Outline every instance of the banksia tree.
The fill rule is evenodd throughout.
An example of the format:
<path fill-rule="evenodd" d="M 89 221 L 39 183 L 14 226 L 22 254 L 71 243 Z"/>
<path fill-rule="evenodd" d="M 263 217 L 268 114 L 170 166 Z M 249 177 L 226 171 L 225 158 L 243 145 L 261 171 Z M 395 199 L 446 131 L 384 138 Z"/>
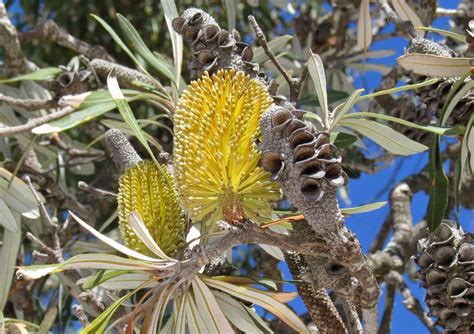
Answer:
<path fill-rule="evenodd" d="M 53 0 L 41 6 L 23 6 L 17 18 L 22 31 L 16 31 L 0 1 L 0 48 L 4 48 L 0 92 L 0 160 L 0 217 L 0 332 L 74 332 L 78 327 L 73 315 L 84 325 L 83 333 L 287 333 L 377 333 L 402 332 L 399 308 L 405 306 L 431 334 L 473 332 L 474 254 L 472 235 L 445 218 L 464 220 L 464 208 L 473 208 L 474 137 L 473 20 L 467 30 L 445 31 L 420 25 L 437 25 L 436 15 L 457 15 L 460 22 L 473 15 L 466 5 L 446 12 L 435 0 L 396 0 L 264 1 L 195 2 L 200 8 L 183 8 L 189 1 L 92 3 L 75 12 L 75 1 L 55 8 Z M 46 8 L 61 18 L 66 7 L 75 30 L 70 33 L 49 20 L 28 31 L 31 8 Z M 386 206 L 386 217 L 370 248 L 361 234 L 366 227 L 356 215 Z M 394 54 L 370 45 L 395 35 L 409 38 L 398 65 L 371 61 Z M 381 183 L 389 192 L 388 200 L 351 207 L 351 201 L 360 203 L 363 191 L 370 199 L 387 196 L 373 187 L 373 175 L 397 162 L 393 177 Z M 54 62 L 39 58 L 37 43 L 46 40 L 79 53 L 69 62 L 69 52 L 55 52 Z M 79 33 L 97 32 L 97 40 L 109 41 L 106 49 L 77 39 L 77 22 L 93 22 L 86 30 L 81 23 Z M 426 291 L 425 306 L 411 290 L 413 258 L 420 268 L 417 277 Z M 414 195 L 422 191 L 430 195 L 426 211 L 411 213 Z M 377 90 L 364 92 L 360 82 L 374 83 L 373 70 L 382 74 Z M 401 169 L 397 161 L 429 161 L 424 165 Z M 104 18 L 117 11 L 117 32 Z M 22 49 L 33 41 L 34 58 L 28 60 Z M 418 172 L 401 180 L 398 173 L 419 168 Z M 425 31 L 451 39 L 433 41 Z M 38 70 L 34 61 L 58 66 Z M 126 55 L 135 69 L 120 64 Z M 279 319 L 271 319 L 256 306 L 263 308 Z M 299 296 L 306 308 L 299 303 L 285 305 Z M 405 300 L 394 307 L 397 293 Z M 386 33 L 389 20 L 396 28 Z M 292 277 L 280 268 L 286 263 Z M 416 153 L 419 159 L 401 160 Z M 141 20 L 144 10 L 151 22 Z M 93 10 L 93 18 L 80 16 Z M 362 220 L 381 218 L 371 214 Z M 415 224 L 413 216 L 425 217 Z"/>
<path fill-rule="evenodd" d="M 270 106 L 272 101 L 263 84 L 240 71 L 230 70 L 222 70 L 211 76 L 206 73 L 203 77 L 193 82 L 183 93 L 177 106 L 174 118 L 175 124 L 174 161 L 178 188 L 183 204 L 194 221 L 216 222 L 222 218 L 234 223 L 247 217 L 256 221 L 269 218 L 271 214 L 272 202 L 279 199 L 279 191 L 277 185 L 271 181 L 268 173 L 259 165 L 260 155 L 255 141 L 260 137 L 260 121 L 263 114 Z"/>

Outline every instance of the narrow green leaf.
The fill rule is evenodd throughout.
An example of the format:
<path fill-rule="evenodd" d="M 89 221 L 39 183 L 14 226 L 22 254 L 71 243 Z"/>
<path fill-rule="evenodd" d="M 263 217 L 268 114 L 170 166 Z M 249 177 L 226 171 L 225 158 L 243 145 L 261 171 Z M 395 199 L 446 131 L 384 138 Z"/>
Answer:
<path fill-rule="evenodd" d="M 318 99 L 322 113 L 322 117 L 323 123 L 326 129 L 329 129 L 329 114 L 327 92 L 326 79 L 324 71 L 324 67 L 321 59 L 319 55 L 311 53 L 310 57 L 308 60 L 308 70 L 314 84 L 315 89 Z"/>
<path fill-rule="evenodd" d="M 472 163 L 474 155 L 474 148 L 472 147 L 474 139 L 474 114 L 472 114 L 467 124 L 466 131 L 462 140 L 461 145 L 459 156 L 459 162 L 460 166 L 459 184 L 457 188 L 459 191 L 460 185 L 461 187 L 461 182 L 468 173 L 474 171 L 474 166 L 472 166 Z"/>
<path fill-rule="evenodd" d="M 131 291 L 116 301 L 111 305 L 88 325 L 88 326 L 81 331 L 81 334 L 101 334 L 105 332 L 106 327 L 113 315 L 121 305 L 124 302 L 133 295 L 141 289 L 138 288 L 132 291 Z"/>
<path fill-rule="evenodd" d="M 355 136 L 351 134 L 343 132 L 339 132 L 331 131 L 330 133 L 330 137 L 331 143 L 340 149 L 345 148 L 356 142 L 358 138 Z"/>
<path fill-rule="evenodd" d="M 285 305 L 274 298 L 267 295 L 263 292 L 255 289 L 247 289 L 243 287 L 234 285 L 203 276 L 202 279 L 208 286 L 227 293 L 240 299 L 254 303 L 268 310 L 283 321 L 291 328 L 300 333 L 309 333 L 307 328 L 296 314 L 295 314 Z"/>
<path fill-rule="evenodd" d="M 276 38 L 267 43 L 271 51 L 275 54 L 279 53 L 285 46 L 289 42 L 294 38 L 290 35 L 284 35 Z M 252 61 L 260 64 L 268 60 L 268 58 L 264 51 L 262 47 L 258 47 L 253 50 L 253 57 Z"/>
<path fill-rule="evenodd" d="M 457 212 L 459 215 L 460 205 L 460 196 L 462 185 L 463 159 L 462 161 L 463 153 L 463 143 L 461 143 L 461 147 L 459 151 L 458 152 L 455 162 L 454 171 L 454 188 L 453 186 L 454 192 L 454 205 Z"/>
<path fill-rule="evenodd" d="M 459 102 L 469 91 L 474 89 L 474 80 L 471 80 L 463 85 L 450 101 L 445 110 L 443 110 L 442 117 L 440 121 L 441 125 L 445 125 L 449 117 L 456 106 Z"/>
<path fill-rule="evenodd" d="M 172 20 L 179 16 L 176 5 L 174 0 L 162 0 L 161 3 L 163 7 L 165 18 L 172 43 L 174 64 L 175 70 L 175 79 L 174 81 L 179 91 L 180 85 L 181 72 L 183 57 L 183 37 L 174 31 L 172 24 Z"/>
<path fill-rule="evenodd" d="M 420 18 L 417 14 L 410 6 L 406 1 L 407 0 L 392 0 L 392 4 L 395 10 L 401 18 L 402 20 L 407 21 L 411 21 L 414 26 L 419 26 L 423 25 L 423 24 Z M 424 35 L 424 32 L 421 34 Z"/>
<path fill-rule="evenodd" d="M 425 54 L 411 53 L 406 55 L 402 56 L 397 59 L 398 64 L 406 70 L 412 71 L 417 74 L 435 77 L 452 77 L 461 76 L 470 71 L 470 62 L 472 58 L 462 57 L 449 58 L 430 54 Z"/>
<path fill-rule="evenodd" d="M 0 167 L 0 196 L 11 209 L 29 218 L 39 218 L 38 207 L 38 202 L 28 186 L 20 179 L 5 169 Z M 40 199 L 44 201 L 43 195 L 39 194 Z"/>
<path fill-rule="evenodd" d="M 200 311 L 201 315 L 212 333 L 231 333 L 233 330 L 225 316 L 211 291 L 197 275 L 191 282 L 196 303 L 197 306 Z"/>
<path fill-rule="evenodd" d="M 176 309 L 178 313 L 176 316 L 176 327 L 175 325 L 176 330 L 175 334 L 185 334 L 186 332 L 186 305 L 187 293 L 185 293 L 181 294 L 180 298 L 175 298 L 175 311 Z M 173 320 L 172 317 L 171 320 Z"/>
<path fill-rule="evenodd" d="M 159 165 L 147 141 L 145 136 L 134 115 L 127 101 L 121 91 L 117 80 L 115 76 L 109 75 L 107 82 L 107 86 L 112 97 L 118 109 L 125 121 L 129 126 L 137 138 L 147 151 L 152 159 Z"/>
<path fill-rule="evenodd" d="M 69 213 L 74 220 L 85 229 L 92 234 L 97 238 L 111 247 L 125 255 L 138 259 L 145 261 L 160 262 L 161 260 L 149 257 L 133 250 L 121 244 L 96 230 L 73 213 L 69 211 Z"/>
<path fill-rule="evenodd" d="M 387 115 L 375 113 L 367 112 L 358 112 L 356 113 L 352 113 L 344 116 L 345 119 L 354 118 L 361 118 L 370 117 L 382 119 L 393 122 L 398 123 L 410 127 L 433 133 L 435 134 L 447 136 L 455 136 L 459 134 L 458 130 L 454 128 L 447 128 L 435 126 L 427 125 L 428 126 L 419 125 L 415 123 L 411 122 L 395 117 Z"/>
<path fill-rule="evenodd" d="M 142 254 L 121 244 L 105 235 L 96 230 L 80 218 L 70 211 L 68 212 L 74 220 L 85 229 L 90 233 L 100 240 L 121 253 L 140 260 L 147 261 L 158 262 L 162 262 L 161 260 L 150 257 Z"/>
<path fill-rule="evenodd" d="M 115 277 L 125 274 L 130 272 L 131 271 L 123 270 L 99 270 L 96 274 L 88 277 L 85 280 L 82 285 L 83 289 L 92 289 L 104 282 Z"/>
<path fill-rule="evenodd" d="M 444 36 L 448 37 L 458 42 L 465 44 L 467 43 L 466 37 L 460 34 L 445 30 L 432 27 L 429 27 L 417 26 L 416 29 L 419 30 L 437 33 Z"/>
<path fill-rule="evenodd" d="M 439 136 L 434 136 L 432 145 L 430 150 L 429 161 L 429 173 L 431 184 L 430 193 L 430 197 L 427 209 L 426 218 L 430 231 L 434 232 L 439 225 L 440 225 L 446 210 L 448 202 L 448 193 L 449 181 L 443 169 L 441 154 L 439 144 Z"/>
<path fill-rule="evenodd" d="M 224 0 L 227 17 L 227 21 L 228 25 L 227 26 L 227 30 L 231 32 L 235 28 L 236 24 L 236 16 L 237 8 L 236 10 L 237 2 L 233 0 Z"/>
<path fill-rule="evenodd" d="M 145 284 L 142 288 L 151 288 L 155 286 L 160 283 L 158 281 L 153 279 L 154 277 L 148 274 L 140 272 L 140 273 L 134 272 L 136 273 L 131 273 L 119 275 L 102 282 L 99 286 L 107 290 L 131 290 L 137 288 L 141 285 Z"/>
<path fill-rule="evenodd" d="M 342 91 L 334 90 L 330 90 L 327 92 L 328 102 L 330 104 L 341 101 L 347 99 L 350 95 L 347 93 Z M 308 95 L 304 97 L 303 97 L 298 100 L 298 103 L 307 106 L 314 106 L 319 107 L 320 105 L 318 101 L 318 99 L 316 95 Z"/>
<path fill-rule="evenodd" d="M 348 111 L 353 107 L 361 93 L 365 90 L 363 89 L 358 89 L 353 92 L 347 100 L 346 102 L 336 107 L 333 112 L 334 118 L 331 125 L 330 130 L 331 131 Z"/>
<path fill-rule="evenodd" d="M 378 202 L 360 206 L 351 208 L 341 208 L 341 212 L 345 215 L 350 215 L 355 214 L 368 212 L 376 210 L 386 205 L 388 203 L 385 201 L 381 201 L 383 202 Z"/>
<path fill-rule="evenodd" d="M 362 73 L 372 71 L 381 73 L 383 75 L 387 75 L 392 69 L 392 67 L 383 64 L 375 63 L 351 63 L 346 65 L 351 68 Z"/>
<path fill-rule="evenodd" d="M 466 73 L 466 74 L 462 76 L 454 82 L 445 99 L 442 109 L 438 118 L 440 124 L 441 124 L 441 120 L 445 118 L 444 116 L 448 107 L 454 96 L 465 83 L 465 81 L 470 75 L 470 73 Z"/>
<path fill-rule="evenodd" d="M 267 253 L 276 259 L 280 261 L 285 261 L 283 251 L 282 253 L 281 249 L 275 246 L 272 246 L 263 244 L 259 244 L 260 247 Z"/>
<path fill-rule="evenodd" d="M 34 72 L 12 78 L 1 80 L 0 79 L 0 83 L 10 83 L 27 80 L 37 81 L 50 80 L 56 78 L 56 76 L 62 72 L 63 70 L 59 68 L 55 67 L 47 67 L 49 68 L 44 68 L 34 71 Z"/>
<path fill-rule="evenodd" d="M 151 235 L 145 224 L 138 213 L 138 212 L 134 211 L 128 216 L 128 221 L 131 227 L 135 233 L 143 243 L 147 246 L 149 250 L 162 259 L 173 261 L 173 259 L 169 258 L 165 253 L 158 245 Z"/>
<path fill-rule="evenodd" d="M 107 102 L 100 104 L 78 111 L 74 112 L 63 117 L 57 120 L 39 126 L 33 129 L 32 133 L 39 135 L 40 134 L 45 134 L 56 133 L 71 129 L 79 125 L 90 121 L 116 108 L 115 102 Z"/>
<path fill-rule="evenodd" d="M 117 14 L 118 22 L 125 39 L 132 48 L 136 50 L 139 55 L 143 57 L 146 62 L 147 62 L 160 73 L 164 75 L 172 81 L 176 80 L 175 79 L 175 75 L 168 65 L 157 58 L 144 42 L 141 37 L 137 31 L 130 22 L 125 17 L 120 14 Z"/>
<path fill-rule="evenodd" d="M 202 316 L 200 311 L 196 305 L 192 297 L 192 293 L 188 293 L 186 312 L 187 317 L 188 327 L 190 331 L 190 334 L 211 333 L 209 328 Z"/>
<path fill-rule="evenodd" d="M 235 326 L 240 330 L 245 333 L 263 333 L 255 323 L 252 317 L 248 313 L 244 305 L 228 295 L 224 293 L 217 291 L 213 291 L 213 292 L 219 305 L 229 320 Z"/>
<path fill-rule="evenodd" d="M 372 25 L 370 11 L 370 0 L 361 0 L 359 9 L 359 13 L 357 29 L 357 44 L 362 50 L 366 51 L 370 45 L 372 40 Z"/>
<path fill-rule="evenodd" d="M 19 228 L 19 221 L 17 222 L 10 209 L 2 198 L 0 198 L 0 226 L 2 226 L 6 229 L 12 232 L 17 232 Z"/>
<path fill-rule="evenodd" d="M 433 78 L 423 82 L 415 84 L 407 85 L 399 87 L 397 87 L 386 90 L 379 91 L 374 93 L 361 96 L 357 99 L 357 102 L 361 102 L 378 96 L 386 95 L 409 90 L 413 90 L 424 87 L 432 85 L 438 82 L 440 78 Z"/>
<path fill-rule="evenodd" d="M 15 272 L 16 261 L 21 244 L 21 231 L 19 228 L 15 233 L 7 229 L 3 229 L 3 244 L 1 248 L 0 257 L 0 264 L 1 262 L 0 271 L 0 312 L 4 308 L 7 301 L 10 290 L 11 283 Z"/>
<path fill-rule="evenodd" d="M 73 128 L 79 125 L 90 121 L 116 108 L 116 105 L 112 99 L 108 91 L 96 91 L 89 95 L 80 105 L 78 110 L 59 119 L 39 126 L 33 129 L 31 133 L 38 134 L 47 134 L 65 131 Z M 143 96 L 140 92 L 132 90 L 124 90 L 123 92 L 127 98 L 128 101 L 140 100 Z"/>
<path fill-rule="evenodd" d="M 129 49 L 122 40 L 112 28 L 110 25 L 101 18 L 93 14 L 90 14 L 93 18 L 97 20 L 102 26 L 110 35 L 117 45 L 118 44 L 121 48 L 122 50 L 126 52 L 128 56 L 132 59 L 136 66 L 139 70 L 145 73 L 147 73 L 146 71 L 138 60 Z"/>
<path fill-rule="evenodd" d="M 341 126 L 346 126 L 354 129 L 383 147 L 388 151 L 394 154 L 401 155 L 410 155 L 424 151 L 428 149 L 426 146 L 414 141 L 385 125 L 372 121 L 364 119 L 343 119 L 340 123 Z"/>
<path fill-rule="evenodd" d="M 131 136 L 135 135 L 134 134 L 133 132 L 125 122 L 114 120 L 116 119 L 105 119 L 99 122 L 109 128 L 115 128 L 121 131 L 125 134 Z M 145 136 L 147 141 L 161 152 L 165 151 L 164 150 L 162 146 L 160 144 L 158 140 L 146 132 L 145 131 L 143 132 Z M 137 120 L 142 128 L 143 126 L 144 128 L 144 122 L 145 124 L 147 120 Z"/>
<path fill-rule="evenodd" d="M 349 67 L 351 63 L 356 62 L 360 60 L 374 58 L 379 58 L 388 57 L 393 55 L 398 51 L 396 50 L 375 50 L 373 51 L 369 51 L 365 53 L 365 55 L 362 53 L 348 58 L 343 62 L 346 63 Z"/>

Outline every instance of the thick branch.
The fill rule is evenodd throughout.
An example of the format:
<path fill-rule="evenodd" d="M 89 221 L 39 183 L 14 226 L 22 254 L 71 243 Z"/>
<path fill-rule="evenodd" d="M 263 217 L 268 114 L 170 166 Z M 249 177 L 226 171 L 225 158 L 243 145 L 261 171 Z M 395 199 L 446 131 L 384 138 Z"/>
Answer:
<path fill-rule="evenodd" d="M 33 29 L 29 31 L 19 33 L 19 41 L 24 42 L 35 40 L 41 40 L 45 39 L 84 55 L 89 59 L 100 58 L 110 61 L 114 61 L 114 58 L 107 53 L 107 52 L 102 46 L 98 45 L 93 46 L 71 35 L 64 29 L 60 27 L 52 20 L 47 20 L 40 23 Z"/>
<path fill-rule="evenodd" d="M 413 25 L 410 21 L 406 21 L 402 20 L 396 12 L 392 9 L 387 0 L 378 0 L 377 2 L 386 15 L 389 20 L 394 23 L 397 29 L 407 34 L 410 38 L 414 38 L 418 36 L 418 35 Z"/>
<path fill-rule="evenodd" d="M 312 319 L 321 333 L 326 333 L 332 330 L 338 333 L 342 333 L 346 331 L 344 324 L 333 303 L 324 288 L 316 288 L 310 284 L 297 284 L 296 286 L 300 297 L 301 297 Z M 293 276 L 293 279 L 301 279 L 308 273 L 308 268 L 303 256 L 301 254 L 289 252 L 285 252 L 285 259 Z"/>
<path fill-rule="evenodd" d="M 20 43 L 18 38 L 16 29 L 9 19 L 4 3 L 2 1 L 0 4 L 0 46 L 5 49 L 5 55 L 4 64 L 5 70 L 9 73 L 23 73 L 36 68 L 33 64 L 29 63 L 22 51 Z"/>

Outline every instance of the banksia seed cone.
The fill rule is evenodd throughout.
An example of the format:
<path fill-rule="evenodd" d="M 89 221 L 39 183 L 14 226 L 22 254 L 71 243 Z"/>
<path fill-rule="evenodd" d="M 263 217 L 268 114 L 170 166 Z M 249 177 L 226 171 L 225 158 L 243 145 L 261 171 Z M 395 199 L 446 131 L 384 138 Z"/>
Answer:
<path fill-rule="evenodd" d="M 427 238 L 420 241 L 415 262 L 420 266 L 419 277 L 427 291 L 425 299 L 430 311 L 429 315 L 439 318 L 438 323 L 446 330 L 442 333 L 472 333 L 474 329 L 474 246 L 470 235 L 450 221 L 444 220 L 440 226 Z"/>
<path fill-rule="evenodd" d="M 302 120 L 302 112 L 297 110 L 291 110 L 278 106 L 274 106 L 262 116 L 261 126 L 263 139 L 260 148 L 262 155 L 261 163 L 264 169 L 271 173 L 272 179 L 280 182 L 285 194 L 297 208 L 303 211 L 307 207 L 310 212 L 313 203 L 321 200 L 328 189 L 333 194 L 335 187 L 347 184 L 348 178 L 341 166 L 341 157 L 336 154 L 336 147 L 330 143 L 330 138 L 328 132 L 318 132 L 313 125 Z"/>
<path fill-rule="evenodd" d="M 417 91 L 417 93 L 421 98 L 424 104 L 426 104 L 428 111 L 437 117 L 439 117 L 440 113 L 453 86 L 453 83 L 456 82 L 457 78 L 450 78 L 439 82 L 434 86 L 425 87 Z M 466 126 L 470 116 L 474 110 L 474 94 L 471 92 L 467 92 L 465 96 L 457 103 L 447 121 L 447 126 L 452 126 L 457 125 Z M 427 79 L 425 77 L 415 79 L 414 82 L 421 82 Z"/>
<path fill-rule="evenodd" d="M 257 75 L 259 68 L 258 64 L 251 62 L 253 55 L 251 47 L 247 44 L 241 42 L 239 33 L 235 30 L 231 33 L 224 29 L 221 29 L 212 16 L 199 9 L 193 8 L 189 8 L 183 13 L 181 17 L 175 18 L 172 23 L 174 30 L 182 36 L 192 47 L 193 54 L 191 62 L 189 64 L 192 78 L 196 78 L 202 75 L 206 71 L 212 74 L 220 69 L 227 68 L 232 68 L 238 71 L 241 70 L 252 76 Z"/>
<path fill-rule="evenodd" d="M 423 105 L 416 107 L 414 103 L 409 96 L 403 95 L 398 99 L 395 107 L 391 111 L 391 116 L 395 117 L 421 125 L 430 125 L 433 118 L 425 105 Z M 420 143 L 427 145 L 431 142 L 432 135 L 425 131 L 402 125 L 398 123 L 393 123 L 393 129 L 403 134 L 409 138 Z"/>
<path fill-rule="evenodd" d="M 142 243 L 129 224 L 128 219 L 129 215 L 134 211 L 138 212 L 151 235 L 161 249 L 169 255 L 173 255 L 177 249 L 183 245 L 184 229 L 185 228 L 183 212 L 179 204 L 172 177 L 165 168 L 159 169 L 153 161 L 142 161 L 132 167 L 121 176 L 119 182 L 118 208 L 119 214 L 119 225 L 122 238 L 126 246 L 137 251 L 147 255 L 152 255 L 146 246 Z"/>
<path fill-rule="evenodd" d="M 435 86 L 428 86 L 417 90 L 417 93 L 427 107 L 429 112 L 439 118 L 439 113 L 442 109 L 451 90 L 454 82 L 459 78 L 447 78 L 439 81 Z M 414 53 L 429 54 L 451 58 L 457 56 L 452 50 L 445 46 L 423 38 L 417 37 L 411 41 L 411 43 L 407 50 L 407 53 Z M 448 120 L 446 125 L 451 126 L 457 125 L 466 126 L 469 119 L 470 115 L 474 110 L 474 94 L 468 91 L 465 96 L 457 103 Z M 426 76 L 413 75 L 412 80 L 415 84 L 426 80 Z"/>
<path fill-rule="evenodd" d="M 246 217 L 258 221 L 262 218 L 269 218 L 271 214 L 271 202 L 279 199 L 280 195 L 277 184 L 271 182 L 269 174 L 259 166 L 260 155 L 254 142 L 260 135 L 259 123 L 262 115 L 270 106 L 272 101 L 263 84 L 242 72 L 231 70 L 221 70 L 210 77 L 207 71 L 202 78 L 191 83 L 180 98 L 174 116 L 175 129 L 174 144 L 174 155 L 177 184 L 183 203 L 193 220 L 213 222 L 223 218 L 231 223 L 239 221 Z"/>

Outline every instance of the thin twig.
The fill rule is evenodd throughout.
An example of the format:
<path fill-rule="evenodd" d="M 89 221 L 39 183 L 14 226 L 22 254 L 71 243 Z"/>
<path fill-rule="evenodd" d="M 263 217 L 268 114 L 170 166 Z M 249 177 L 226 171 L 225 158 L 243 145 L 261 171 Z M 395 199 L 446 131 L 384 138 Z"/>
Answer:
<path fill-rule="evenodd" d="M 411 312 L 424 324 L 431 334 L 438 334 L 439 332 L 436 327 L 432 319 L 428 317 L 423 308 L 421 303 L 413 294 L 400 273 L 394 272 L 391 276 L 392 279 L 396 280 L 398 288 L 404 298 L 403 302 L 406 308 Z"/>
<path fill-rule="evenodd" d="M 73 305 L 72 308 L 72 312 L 78 319 L 84 328 L 85 327 L 90 324 L 87 316 L 84 311 L 83 307 L 80 305 Z"/>
<path fill-rule="evenodd" d="M 50 216 L 43 202 L 34 188 L 29 177 L 26 177 L 26 181 L 38 204 L 42 217 L 45 221 L 50 231 L 51 242 L 52 246 L 49 246 L 31 233 L 27 232 L 26 237 L 48 256 L 47 262 L 52 263 L 60 263 L 64 262 L 63 253 L 61 247 L 60 234 L 62 230 L 59 225 L 56 218 Z M 84 302 L 84 303 L 88 308 L 90 313 L 97 315 L 101 313 L 104 309 L 103 305 L 95 298 L 90 298 L 83 300 L 79 298 L 82 292 L 76 283 L 81 277 L 77 271 L 66 271 L 57 275 L 71 295 Z"/>
<path fill-rule="evenodd" d="M 390 334 L 391 330 L 391 325 L 394 305 L 395 299 L 395 295 L 397 284 L 388 283 L 385 296 L 384 309 L 382 318 L 378 333 L 381 334 Z"/>
<path fill-rule="evenodd" d="M 37 111 L 41 109 L 50 109 L 57 108 L 59 105 L 57 100 L 50 100 L 28 99 L 17 99 L 7 96 L 0 94 L 0 102 L 4 102 L 8 105 L 21 108 L 27 111 Z"/>
<path fill-rule="evenodd" d="M 251 26 L 255 33 L 257 42 L 263 49 L 265 53 L 275 66 L 282 75 L 287 82 L 290 88 L 290 101 L 295 102 L 298 98 L 300 90 L 301 85 L 305 78 L 307 74 L 307 64 L 303 67 L 301 75 L 299 79 L 291 78 L 281 64 L 276 58 L 273 52 L 268 45 L 268 43 L 264 33 L 258 24 L 254 16 L 250 15 L 248 18 Z"/>
<path fill-rule="evenodd" d="M 30 119 L 24 124 L 16 126 L 12 126 L 3 128 L 0 128 L 0 137 L 5 137 L 14 135 L 20 133 L 29 131 L 38 126 L 52 121 L 63 117 L 75 111 L 76 109 L 69 107 L 65 107 L 65 108 L 44 116 L 32 119 Z"/>
<path fill-rule="evenodd" d="M 368 253 L 371 254 L 376 252 L 382 250 L 385 242 L 391 230 L 393 225 L 393 221 L 391 215 L 389 214 L 386 218 L 380 229 L 380 230 L 372 244 L 370 248 Z"/>
<path fill-rule="evenodd" d="M 474 18 L 474 11 L 472 10 L 453 9 L 441 8 L 437 7 L 439 8 L 436 8 L 436 13 L 438 17 L 449 16 L 453 16 L 461 18 Z"/>
<path fill-rule="evenodd" d="M 112 192 L 97 188 L 94 187 L 89 185 L 85 182 L 83 181 L 79 181 L 78 184 L 78 188 L 99 197 L 117 197 L 117 194 L 116 194 Z"/>

